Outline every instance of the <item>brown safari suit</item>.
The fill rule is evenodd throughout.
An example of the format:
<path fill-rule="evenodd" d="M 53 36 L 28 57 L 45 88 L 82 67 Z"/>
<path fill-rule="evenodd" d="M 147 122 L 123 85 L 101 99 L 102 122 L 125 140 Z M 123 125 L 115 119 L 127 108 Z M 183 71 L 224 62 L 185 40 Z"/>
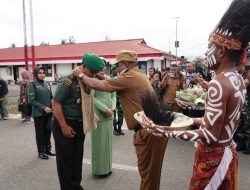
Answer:
<path fill-rule="evenodd" d="M 138 122 L 134 119 L 134 114 L 139 111 L 142 111 L 141 101 L 139 97 L 139 93 L 145 90 L 153 91 L 151 84 L 146 75 L 136 67 L 132 67 L 126 72 L 121 74 L 117 79 L 107 79 L 104 83 L 106 88 L 109 92 L 118 91 L 120 99 L 126 122 L 129 129 L 136 131 L 134 135 L 133 144 L 134 144 L 138 160 L 138 169 L 141 177 L 141 181 L 140 190 L 158 190 L 160 186 L 161 169 L 165 151 L 168 139 L 154 136 L 150 134 L 144 129 L 141 128 Z"/>
<path fill-rule="evenodd" d="M 170 107 L 174 110 L 172 111 L 179 112 L 180 109 L 175 99 L 176 97 L 176 91 L 178 91 L 183 88 L 183 85 L 182 78 L 169 78 L 165 88 L 165 92 L 163 96 L 163 99 L 168 105 L 169 103 Z"/>

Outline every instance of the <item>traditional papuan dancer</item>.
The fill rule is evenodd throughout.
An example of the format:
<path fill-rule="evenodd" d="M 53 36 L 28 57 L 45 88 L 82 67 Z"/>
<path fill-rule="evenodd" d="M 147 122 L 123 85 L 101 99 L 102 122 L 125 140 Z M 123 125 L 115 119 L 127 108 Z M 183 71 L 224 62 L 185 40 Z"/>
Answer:
<path fill-rule="evenodd" d="M 237 189 L 237 155 L 234 144 L 232 139 L 239 122 L 240 116 L 245 98 L 245 87 L 243 79 L 236 71 L 236 65 L 246 61 L 247 54 L 246 49 L 248 46 L 250 35 L 250 0 L 234 0 L 214 30 L 209 37 L 208 49 L 206 53 L 206 62 L 207 68 L 215 70 L 216 76 L 210 81 L 207 94 L 205 114 L 203 118 L 199 118 L 193 119 L 194 123 L 200 127 L 196 130 L 171 131 L 166 129 L 154 118 L 160 111 L 154 110 L 152 105 L 148 103 L 152 97 L 148 94 L 143 97 L 144 111 L 149 120 L 141 122 L 143 126 L 147 127 L 148 131 L 156 135 L 180 139 L 187 141 L 195 142 L 197 147 L 192 177 L 189 190 L 211 190 L 220 189 L 233 190 Z"/>

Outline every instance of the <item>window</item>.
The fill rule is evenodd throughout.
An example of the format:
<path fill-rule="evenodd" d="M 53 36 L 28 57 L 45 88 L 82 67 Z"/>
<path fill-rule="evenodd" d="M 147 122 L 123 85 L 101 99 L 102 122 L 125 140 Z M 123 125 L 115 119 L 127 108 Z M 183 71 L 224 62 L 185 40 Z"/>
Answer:
<path fill-rule="evenodd" d="M 138 66 L 140 70 L 142 70 L 146 75 L 147 73 L 147 62 L 145 61 L 139 61 Z"/>
<path fill-rule="evenodd" d="M 50 64 L 44 64 L 42 66 L 45 70 L 47 78 L 48 77 L 52 77 L 52 65 Z"/>

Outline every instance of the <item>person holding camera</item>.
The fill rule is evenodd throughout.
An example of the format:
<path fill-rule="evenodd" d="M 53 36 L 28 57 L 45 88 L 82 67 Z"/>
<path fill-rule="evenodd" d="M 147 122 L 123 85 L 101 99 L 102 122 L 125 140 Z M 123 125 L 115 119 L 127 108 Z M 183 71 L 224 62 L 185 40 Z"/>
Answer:
<path fill-rule="evenodd" d="M 34 119 L 36 138 L 37 147 L 38 151 L 38 157 L 46 160 L 50 158 L 47 156 L 55 156 L 55 153 L 51 151 L 51 144 L 50 140 L 51 136 L 51 130 L 52 108 L 51 101 L 53 97 L 50 84 L 46 81 L 45 80 L 46 75 L 45 70 L 43 67 L 39 66 L 35 68 L 34 72 L 35 80 L 30 84 L 28 92 L 28 99 L 32 106 L 32 115 Z"/>
<path fill-rule="evenodd" d="M 178 112 L 180 111 L 180 108 L 177 103 L 175 99 L 176 95 L 176 91 L 183 89 L 183 82 L 184 84 L 183 76 L 179 68 L 176 64 L 172 64 L 170 68 L 170 72 L 166 75 L 164 77 L 162 80 L 161 88 L 164 89 L 165 89 L 165 91 L 163 95 L 163 101 L 168 104 L 173 111 Z"/>

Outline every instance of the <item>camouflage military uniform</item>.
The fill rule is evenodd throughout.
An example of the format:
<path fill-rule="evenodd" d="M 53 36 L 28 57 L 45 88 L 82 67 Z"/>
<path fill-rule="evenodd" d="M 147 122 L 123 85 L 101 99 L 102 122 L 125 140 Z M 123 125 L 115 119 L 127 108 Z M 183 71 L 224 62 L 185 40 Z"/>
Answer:
<path fill-rule="evenodd" d="M 119 96 L 120 95 L 116 94 L 116 110 L 114 112 L 114 118 L 113 122 L 114 130 L 114 135 L 124 135 L 124 134 L 121 129 L 123 122 L 123 111 L 120 103 Z"/>

